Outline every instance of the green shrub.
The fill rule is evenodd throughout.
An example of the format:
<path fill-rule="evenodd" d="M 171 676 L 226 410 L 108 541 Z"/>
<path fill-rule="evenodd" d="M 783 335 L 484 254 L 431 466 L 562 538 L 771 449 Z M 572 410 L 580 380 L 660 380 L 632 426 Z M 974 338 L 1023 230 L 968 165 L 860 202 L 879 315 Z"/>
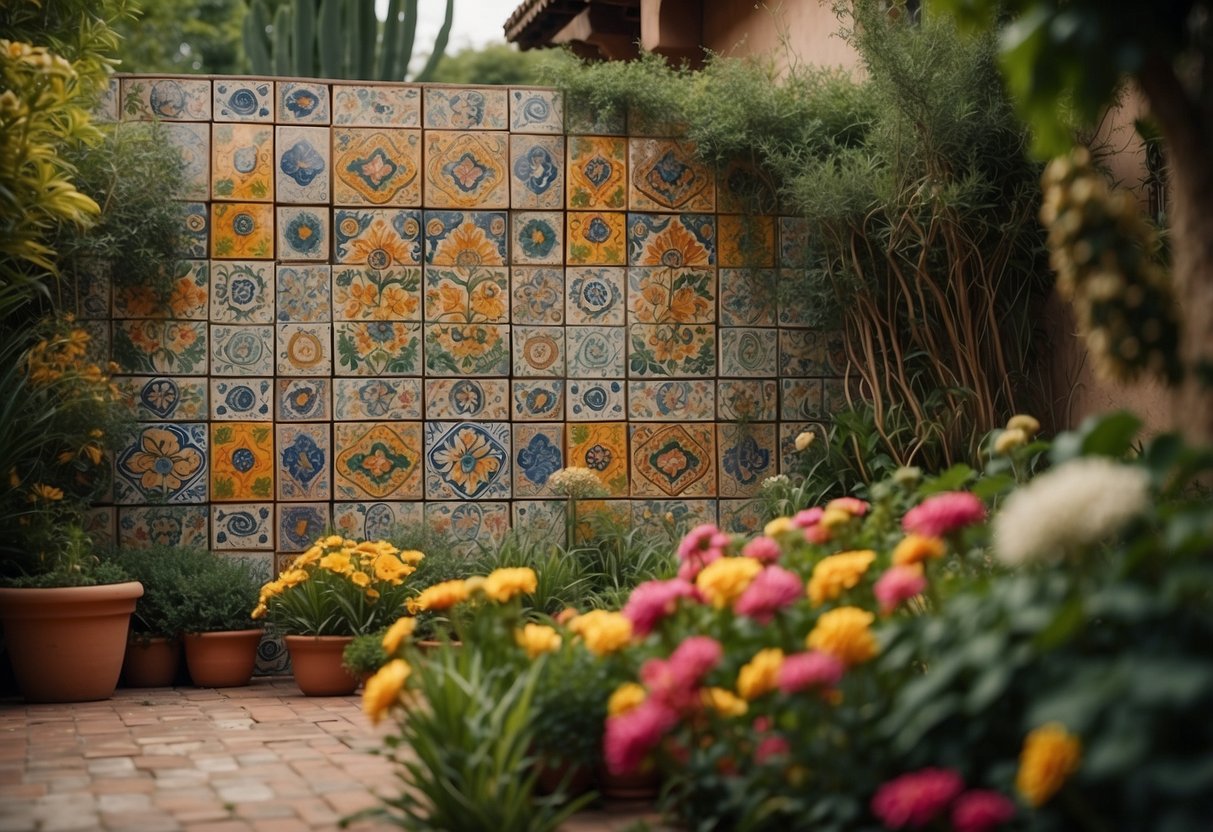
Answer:
<path fill-rule="evenodd" d="M 383 631 L 354 636 L 353 641 L 344 648 L 342 665 L 353 674 L 359 676 L 377 671 L 388 659 L 388 655 L 382 645 Z"/>
<path fill-rule="evenodd" d="M 200 550 L 183 559 L 182 579 L 170 593 L 166 605 L 175 610 L 176 622 L 180 632 L 189 633 L 252 629 L 260 627 L 250 616 L 258 602 L 261 577 L 251 563 L 243 558 Z"/>

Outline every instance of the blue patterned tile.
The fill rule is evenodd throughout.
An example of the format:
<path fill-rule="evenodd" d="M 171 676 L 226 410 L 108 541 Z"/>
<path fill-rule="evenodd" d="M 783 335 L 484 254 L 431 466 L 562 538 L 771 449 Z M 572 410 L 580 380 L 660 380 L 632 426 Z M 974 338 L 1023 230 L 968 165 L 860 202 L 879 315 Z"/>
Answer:
<path fill-rule="evenodd" d="M 290 266 L 278 266 L 276 285 L 276 320 L 281 323 L 324 323 L 332 320 L 332 305 L 330 299 L 330 267 L 326 265 L 294 265 Z"/>
<path fill-rule="evenodd" d="M 521 265 L 557 265 L 563 262 L 564 246 L 562 240 L 564 228 L 564 215 L 559 212 L 534 212 L 516 211 L 511 213 L 512 230 L 511 251 L 511 259 L 513 263 Z"/>
<path fill-rule="evenodd" d="M 630 179 L 629 206 L 632 210 L 711 212 L 715 210 L 715 176 L 712 170 L 696 158 L 695 144 L 664 139 L 653 139 L 634 136 L 628 139 Z"/>
<path fill-rule="evenodd" d="M 256 325 L 213 325 L 211 329 L 211 374 L 222 376 L 269 376 L 274 374 L 274 332 L 272 326 Z"/>
<path fill-rule="evenodd" d="M 622 420 L 626 418 L 626 389 L 622 380 L 604 379 L 600 380 L 567 380 L 567 420 L 574 421 Z"/>
<path fill-rule="evenodd" d="M 279 206 L 277 210 L 277 248 L 280 260 L 307 262 L 328 260 L 330 233 L 328 211 L 324 208 L 308 206 Z"/>
<path fill-rule="evenodd" d="M 266 503 L 213 505 L 211 509 L 211 547 L 217 550 L 272 550 L 274 545 L 273 505 Z"/>
<path fill-rule="evenodd" d="M 330 117 L 330 97 L 328 84 L 299 81 L 280 81 L 275 84 L 276 110 L 276 119 L 279 123 L 328 125 Z"/>
<path fill-rule="evenodd" d="M 422 381 L 417 378 L 376 377 L 372 378 L 334 378 L 334 419 L 338 421 L 422 420 Z"/>
<path fill-rule="evenodd" d="M 585 378 L 624 378 L 626 369 L 626 336 L 624 327 L 588 326 L 571 326 L 566 328 L 566 351 L 569 376 Z"/>
<path fill-rule="evenodd" d="M 565 500 L 520 500 L 512 503 L 513 528 L 531 540 L 554 540 L 563 542 L 566 536 L 565 517 Z"/>
<path fill-rule="evenodd" d="M 776 474 L 778 467 L 778 454 L 776 428 L 774 423 L 747 422 L 742 424 L 718 424 L 717 447 L 719 457 L 718 494 L 723 497 L 750 497 L 759 495 L 763 479 Z"/>
<path fill-rule="evenodd" d="M 212 111 L 211 81 L 204 79 L 162 78 L 139 77 L 122 78 L 122 114 L 124 120 L 207 121 L 211 119 Z"/>
<path fill-rule="evenodd" d="M 511 206 L 516 209 L 535 209 L 558 210 L 564 207 L 565 188 L 563 171 L 565 152 L 564 138 L 555 136 L 528 136 L 515 134 L 510 136 L 510 178 Z"/>
<path fill-rule="evenodd" d="M 512 330 L 513 354 L 513 376 L 518 377 L 547 377 L 560 378 L 565 376 L 565 329 L 560 327 L 514 326 Z"/>
<path fill-rule="evenodd" d="M 218 78 L 213 83 L 213 120 L 217 122 L 270 122 L 274 120 L 273 105 L 273 82 L 265 80 L 226 78 Z"/>
<path fill-rule="evenodd" d="M 114 490 L 116 503 L 126 505 L 177 503 L 205 503 L 208 496 L 208 440 L 207 423 L 148 423 L 134 427 L 126 441 L 116 449 Z"/>
<path fill-rule="evenodd" d="M 210 221 L 209 210 L 205 202 L 183 202 L 182 206 L 183 214 L 183 226 L 180 256 L 186 258 L 207 258 L 210 248 Z"/>
<path fill-rule="evenodd" d="M 701 268 L 716 265 L 716 228 L 714 216 L 705 214 L 663 214 L 629 213 L 627 217 L 628 229 L 628 265 L 670 268 Z"/>
<path fill-rule="evenodd" d="M 564 425 L 558 424 L 513 424 L 514 473 L 513 497 L 527 497 L 550 496 L 551 490 L 548 481 L 552 474 L 565 467 L 563 443 Z"/>
<path fill-rule="evenodd" d="M 211 133 L 209 124 L 167 124 L 163 126 L 166 141 L 178 150 L 183 162 L 183 183 L 179 195 L 182 199 L 193 200 L 207 200 L 210 196 L 211 152 Z"/>
<path fill-rule="evenodd" d="M 275 419 L 279 422 L 327 422 L 332 419 L 330 403 L 331 399 L 332 380 L 325 378 L 280 378 L 275 381 Z"/>
<path fill-rule="evenodd" d="M 715 417 L 715 386 L 713 381 L 704 379 L 688 380 L 633 380 L 628 382 L 629 415 L 631 419 L 643 421 L 713 421 Z"/>
<path fill-rule="evenodd" d="M 330 503 L 278 503 L 276 507 L 276 552 L 301 552 L 306 550 L 319 538 L 326 534 L 330 527 Z"/>
<path fill-rule="evenodd" d="M 459 267 L 464 269 L 507 265 L 507 216 L 505 212 L 493 211 L 426 211 L 424 215 L 425 227 L 425 261 L 427 265 Z"/>
<path fill-rule="evenodd" d="M 563 380 L 547 379 L 517 380 L 511 382 L 513 420 L 518 421 L 548 421 L 561 419 L 564 409 L 564 384 Z"/>
<path fill-rule="evenodd" d="M 360 540 L 377 540 L 386 539 L 403 530 L 411 531 L 421 528 L 424 522 L 423 504 L 419 502 L 339 502 L 334 504 L 334 530 L 345 537 Z"/>
<path fill-rule="evenodd" d="M 513 324 L 556 325 L 564 324 L 564 269 L 559 267 L 537 267 L 516 266 L 511 269 L 512 320 Z"/>
<path fill-rule="evenodd" d="M 502 133 L 480 132 L 453 132 L 430 130 L 425 132 L 424 161 L 425 204 L 436 208 L 471 209 L 504 209 L 509 207 L 510 183 L 507 134 Z"/>
<path fill-rule="evenodd" d="M 264 324 L 272 323 L 274 318 L 274 273 L 272 264 L 264 261 L 229 261 L 217 260 L 210 263 L 210 319 L 212 323 L 241 323 Z"/>
<path fill-rule="evenodd" d="M 503 421 L 509 419 L 509 382 L 504 379 L 487 379 L 464 378 L 460 379 L 425 379 L 426 418 L 430 420 L 482 420 Z"/>
<path fill-rule="evenodd" d="M 277 325 L 277 338 L 278 344 L 275 367 L 279 376 L 298 376 L 325 377 L 332 373 L 333 362 L 331 348 L 333 328 L 331 324 L 313 323 L 286 323 Z"/>
<path fill-rule="evenodd" d="M 273 380 L 268 378 L 216 379 L 210 381 L 211 418 L 217 420 L 262 421 L 272 421 L 273 417 L 272 397 L 273 393 Z"/>
<path fill-rule="evenodd" d="M 333 86 L 332 123 L 341 126 L 365 126 L 420 127 L 420 88 L 413 85 L 338 85 Z"/>
<path fill-rule="evenodd" d="M 426 525 L 435 532 L 448 537 L 455 542 L 455 550 L 468 554 L 490 550 L 509 531 L 510 513 L 510 504 L 506 502 L 426 502 L 424 512 Z"/>
<path fill-rule="evenodd" d="M 422 263 L 421 211 L 414 209 L 362 209 L 341 208 L 333 210 L 334 264 L 364 265 L 381 270 L 397 266 L 416 266 Z"/>
<path fill-rule="evenodd" d="M 425 427 L 426 499 L 456 499 L 473 500 L 506 499 L 510 497 L 511 440 L 509 422 L 426 422 Z"/>
<path fill-rule="evenodd" d="M 729 327 L 719 329 L 720 347 L 720 375 L 730 377 L 775 377 L 777 368 L 777 334 L 774 329 Z"/>
<path fill-rule="evenodd" d="M 776 324 L 777 271 L 769 269 L 721 269 L 719 275 L 720 325 L 727 326 L 769 327 Z"/>
<path fill-rule="evenodd" d="M 564 130 L 563 97 L 559 91 L 524 88 L 511 88 L 509 97 L 510 117 L 510 130 L 517 133 L 537 133 L 558 134 Z"/>
<path fill-rule="evenodd" d="M 505 130 L 508 126 L 508 114 L 507 91 L 501 88 L 485 87 L 477 88 L 429 87 L 424 88 L 424 125 L 427 129 L 450 130 Z"/>
<path fill-rule="evenodd" d="M 124 399 L 133 406 L 135 421 L 200 421 L 208 418 L 208 387 L 206 378 L 154 376 L 115 376 L 111 378 L 118 387 Z"/>
<path fill-rule="evenodd" d="M 331 457 L 330 428 L 328 424 L 281 424 L 276 426 L 275 446 L 276 450 L 276 463 L 277 499 L 285 501 L 312 501 L 329 499 L 331 495 Z"/>
<path fill-rule="evenodd" d="M 156 506 L 126 507 L 118 509 L 118 544 L 123 548 L 144 548 L 154 546 L 181 548 L 206 548 L 208 544 L 208 511 L 206 506 L 200 505 Z"/>
<path fill-rule="evenodd" d="M 329 130 L 323 127 L 278 126 L 276 130 L 275 171 L 276 201 L 280 203 L 309 204 L 324 204 L 329 202 L 331 177 L 330 139 Z"/>
<path fill-rule="evenodd" d="M 567 323 L 574 325 L 621 326 L 625 324 L 625 269 L 616 267 L 580 267 L 567 269 L 566 312 Z"/>

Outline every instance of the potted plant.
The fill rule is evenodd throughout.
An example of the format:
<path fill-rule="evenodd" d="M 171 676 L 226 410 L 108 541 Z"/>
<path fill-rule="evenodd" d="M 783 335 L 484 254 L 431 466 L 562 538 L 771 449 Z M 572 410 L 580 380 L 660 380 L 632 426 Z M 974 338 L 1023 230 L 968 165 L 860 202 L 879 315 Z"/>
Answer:
<path fill-rule="evenodd" d="M 381 631 L 401 615 L 408 592 L 405 581 L 425 555 L 415 550 L 400 550 L 386 541 L 360 542 L 333 535 L 317 541 L 274 580 L 264 584 L 252 616 L 256 619 L 267 618 L 276 632 L 283 634 L 297 684 L 305 695 L 346 695 L 353 692 L 360 680 L 342 666 L 342 653 L 355 636 Z"/>
<path fill-rule="evenodd" d="M 183 571 L 183 580 L 170 592 L 170 603 L 176 608 L 182 630 L 186 664 L 194 685 L 206 687 L 230 687 L 247 685 L 253 676 L 258 648 L 263 632 L 249 614 L 258 597 L 257 578 L 250 563 L 241 558 L 200 551 Z"/>
<path fill-rule="evenodd" d="M 363 682 L 380 669 L 388 660 L 389 656 L 383 645 L 384 631 L 355 636 L 344 649 L 342 655 L 342 666 L 353 676 Z"/>

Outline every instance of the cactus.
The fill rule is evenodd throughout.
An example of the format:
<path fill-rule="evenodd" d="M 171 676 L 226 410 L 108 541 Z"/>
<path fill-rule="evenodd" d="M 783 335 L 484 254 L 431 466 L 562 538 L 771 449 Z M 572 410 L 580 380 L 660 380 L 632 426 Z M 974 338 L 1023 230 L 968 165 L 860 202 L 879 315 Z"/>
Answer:
<path fill-rule="evenodd" d="M 400 81 L 405 79 L 413 53 L 417 21 L 418 0 L 390 0 L 386 20 L 380 22 L 375 13 L 375 0 L 283 0 L 272 17 L 266 0 L 251 0 L 243 25 L 244 48 L 254 74 L 365 80 Z M 453 20 L 454 0 L 446 0 L 445 18 L 426 64 L 414 80 L 425 81 L 431 77 L 446 49 Z"/>

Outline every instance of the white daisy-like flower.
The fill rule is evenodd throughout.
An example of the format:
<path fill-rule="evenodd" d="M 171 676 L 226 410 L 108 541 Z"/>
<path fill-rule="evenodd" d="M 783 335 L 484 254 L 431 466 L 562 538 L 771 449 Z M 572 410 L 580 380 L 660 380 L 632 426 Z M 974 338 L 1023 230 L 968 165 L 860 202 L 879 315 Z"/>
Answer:
<path fill-rule="evenodd" d="M 1075 460 L 1043 474 L 1017 490 L 1006 500 L 993 522 L 994 549 L 999 560 L 1011 567 L 1046 560 L 1057 560 L 1081 547 L 1103 540 L 1119 531 L 1149 506 L 1149 475 L 1141 468 L 1123 465 L 1103 457 L 1088 457 Z"/>

